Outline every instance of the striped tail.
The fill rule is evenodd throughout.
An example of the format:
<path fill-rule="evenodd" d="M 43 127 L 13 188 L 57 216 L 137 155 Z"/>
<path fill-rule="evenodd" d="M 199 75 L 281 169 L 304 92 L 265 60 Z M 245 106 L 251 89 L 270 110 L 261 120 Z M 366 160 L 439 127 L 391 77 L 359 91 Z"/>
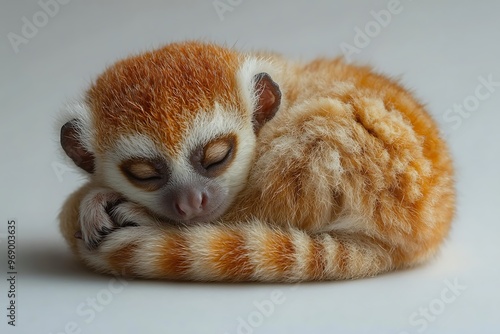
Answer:
<path fill-rule="evenodd" d="M 334 235 L 326 233 L 311 235 L 296 229 L 283 230 L 275 229 L 257 222 L 252 222 L 235 226 L 221 225 L 203 225 L 180 229 L 166 228 L 160 230 L 156 227 L 143 226 L 123 228 L 108 235 L 96 251 L 89 251 L 84 247 L 80 247 L 80 254 L 86 263 L 98 270 L 111 274 L 138 277 L 164 279 L 208 281 L 271 281 L 290 282 L 316 280 L 348 279 L 375 275 L 393 268 L 393 260 L 386 247 L 369 238 L 352 235 Z"/>
<path fill-rule="evenodd" d="M 82 241 L 73 237 L 78 228 L 78 204 L 82 197 L 88 190 L 89 186 L 80 189 L 68 199 L 60 216 L 62 232 L 72 249 L 86 264 L 100 272 L 116 275 L 160 279 L 210 281 L 258 281 L 293 282 L 313 280 L 324 280 L 347 279 L 371 276 L 400 267 L 400 254 L 376 239 L 356 234 L 322 233 L 311 235 L 302 230 L 290 228 L 286 229 L 273 227 L 257 221 L 235 224 L 203 224 L 186 227 L 132 226 L 120 228 L 105 237 L 97 249 L 93 250 L 87 249 Z"/>

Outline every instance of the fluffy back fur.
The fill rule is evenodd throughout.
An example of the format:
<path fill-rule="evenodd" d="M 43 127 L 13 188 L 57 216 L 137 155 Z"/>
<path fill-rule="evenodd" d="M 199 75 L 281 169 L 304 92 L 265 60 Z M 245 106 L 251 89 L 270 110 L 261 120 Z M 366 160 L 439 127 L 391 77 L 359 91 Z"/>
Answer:
<path fill-rule="evenodd" d="M 144 135 L 150 143 L 146 145 L 132 138 L 130 144 L 174 157 L 184 150 L 193 131 L 203 134 L 203 113 L 222 112 L 235 119 L 234 128 L 243 133 L 240 141 L 252 152 L 243 164 L 245 168 L 234 204 L 218 222 L 188 226 L 175 226 L 151 216 L 131 193 L 108 214 L 118 227 L 133 222 L 138 226 L 121 227 L 107 235 L 97 249 L 90 250 L 75 236 L 83 219 L 97 219 L 81 213 L 81 204 L 86 197 L 95 195 L 102 183 L 115 190 L 113 183 L 92 180 L 69 198 L 60 216 L 62 232 L 75 253 L 85 262 L 99 271 L 140 277 L 216 281 L 287 281 L 341 279 L 370 276 L 386 271 L 416 265 L 435 254 L 449 231 L 455 204 L 452 161 L 434 121 L 408 91 L 395 82 L 364 67 L 349 65 L 338 59 L 318 59 L 306 64 L 292 62 L 271 53 L 248 54 L 210 44 L 188 42 L 175 44 L 121 61 L 103 73 L 87 93 L 85 102 L 91 113 L 92 131 L 85 131 L 96 153 L 104 155 L 132 134 Z M 256 94 L 251 85 L 251 77 L 260 72 L 268 72 L 280 87 L 283 97 L 279 112 L 254 137 L 244 123 L 250 122 Z"/>

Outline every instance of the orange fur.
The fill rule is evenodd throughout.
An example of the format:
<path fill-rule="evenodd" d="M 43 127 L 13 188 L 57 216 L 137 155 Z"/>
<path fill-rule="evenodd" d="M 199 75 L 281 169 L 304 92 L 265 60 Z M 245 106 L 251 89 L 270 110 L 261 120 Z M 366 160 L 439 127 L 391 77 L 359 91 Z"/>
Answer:
<path fill-rule="evenodd" d="M 216 97 L 229 106 L 238 106 L 238 96 L 230 88 L 235 86 L 235 73 L 238 62 L 238 54 L 233 51 L 209 45 L 202 45 L 198 43 L 189 43 L 185 44 L 172 44 L 164 48 L 120 61 L 105 71 L 90 88 L 87 99 L 99 123 L 94 124 L 96 130 L 96 147 L 103 151 L 109 148 L 116 140 L 119 135 L 138 131 L 146 134 L 155 139 L 158 147 L 165 147 L 162 143 L 169 143 L 168 148 L 171 154 L 178 153 L 179 147 L 185 133 L 196 112 L 211 112 Z"/>
<path fill-rule="evenodd" d="M 246 187 L 220 222 L 186 227 L 164 226 L 141 226 L 120 229 L 107 236 L 96 251 L 89 251 L 72 236 L 79 229 L 77 204 L 94 185 L 88 184 L 67 200 L 60 217 L 63 234 L 76 254 L 98 271 L 154 278 L 243 281 L 287 281 L 341 279 L 370 276 L 386 271 L 416 265 L 434 255 L 448 233 L 454 213 L 455 202 L 452 161 L 434 121 L 408 91 L 395 82 L 364 67 L 349 66 L 341 60 L 320 59 L 306 64 L 293 63 L 273 54 L 242 54 L 215 45 L 190 42 L 176 44 L 119 62 L 101 75 L 89 91 L 87 98 L 96 120 L 96 146 L 101 152 L 107 150 L 119 135 L 137 131 L 147 134 L 172 155 L 179 151 L 195 111 L 209 113 L 216 101 L 232 108 L 243 108 L 240 93 L 236 88 L 236 72 L 247 57 L 260 57 L 280 68 L 277 79 L 285 99 L 276 116 L 259 131 L 255 155 Z"/>

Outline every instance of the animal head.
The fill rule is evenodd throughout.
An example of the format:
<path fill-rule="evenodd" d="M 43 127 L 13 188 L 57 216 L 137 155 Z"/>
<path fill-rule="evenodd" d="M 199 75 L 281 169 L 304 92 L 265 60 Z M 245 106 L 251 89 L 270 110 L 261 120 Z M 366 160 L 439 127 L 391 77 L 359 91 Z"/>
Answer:
<path fill-rule="evenodd" d="M 84 100 L 69 110 L 67 120 L 61 128 L 60 139 L 63 150 L 77 165 L 103 184 L 121 193 L 127 198 L 140 204 L 162 217 L 181 222 L 199 222 L 212 221 L 222 215 L 245 185 L 254 155 L 257 136 L 261 127 L 271 120 L 280 106 L 282 92 L 269 73 L 273 71 L 273 65 L 263 59 L 245 55 L 216 45 L 196 42 L 170 44 L 163 48 L 119 61 L 103 72 L 87 91 Z"/>

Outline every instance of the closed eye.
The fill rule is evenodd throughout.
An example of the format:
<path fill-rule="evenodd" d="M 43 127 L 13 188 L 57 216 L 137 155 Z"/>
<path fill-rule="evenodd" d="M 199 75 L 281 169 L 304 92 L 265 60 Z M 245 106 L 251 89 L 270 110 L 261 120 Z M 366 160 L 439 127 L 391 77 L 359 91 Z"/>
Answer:
<path fill-rule="evenodd" d="M 236 154 L 237 144 L 236 146 L 237 141 L 236 136 L 232 134 L 228 134 L 214 139 L 205 145 L 197 148 L 192 154 L 190 159 L 193 166 L 200 174 L 209 177 L 215 177 L 223 173 L 233 160 Z"/>
<path fill-rule="evenodd" d="M 127 174 L 132 178 L 133 178 L 138 181 L 142 181 L 144 182 L 157 180 L 161 179 L 161 175 L 157 174 L 149 174 L 147 175 L 137 174 L 133 172 L 129 171 L 127 171 Z"/>
<path fill-rule="evenodd" d="M 140 158 L 136 158 L 125 161 L 121 166 L 121 170 L 129 180 L 139 186 L 143 186 L 152 189 L 161 187 L 162 184 L 166 182 L 168 177 L 166 164 L 161 160 L 151 160 Z"/>
<path fill-rule="evenodd" d="M 130 176 L 139 180 L 148 180 L 158 178 L 160 177 L 160 173 L 149 163 L 141 161 L 140 161 L 133 163 L 129 164 L 126 168 L 126 170 Z"/>
<path fill-rule="evenodd" d="M 232 146 L 228 146 L 224 144 L 225 145 L 216 145 L 206 150 L 205 155 L 201 163 L 203 168 L 208 169 L 214 168 L 221 165 L 228 160 L 232 152 Z"/>
<path fill-rule="evenodd" d="M 203 168 L 207 170 L 213 169 L 225 164 L 229 159 L 232 156 L 234 144 L 234 141 L 232 137 L 222 137 L 214 140 L 206 145 L 203 150 L 203 155 L 201 161 L 200 161 Z"/>

